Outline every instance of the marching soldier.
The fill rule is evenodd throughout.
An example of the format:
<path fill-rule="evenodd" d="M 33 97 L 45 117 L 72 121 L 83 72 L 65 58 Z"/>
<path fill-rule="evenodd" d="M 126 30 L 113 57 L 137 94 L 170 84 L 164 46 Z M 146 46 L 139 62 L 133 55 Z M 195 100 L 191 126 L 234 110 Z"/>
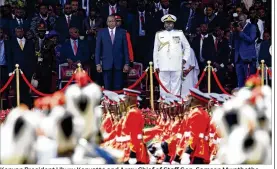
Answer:
<path fill-rule="evenodd" d="M 165 30 L 157 32 L 155 38 L 153 57 L 154 65 L 155 70 L 159 73 L 159 77 L 164 86 L 169 90 L 169 92 L 175 95 L 180 95 L 181 81 L 182 71 L 183 65 L 190 56 L 190 46 L 186 38 L 181 30 L 174 30 L 174 24 L 177 20 L 174 15 L 169 14 L 162 17 L 161 20 L 164 24 Z M 165 94 L 165 91 L 160 87 L 160 95 Z"/>
<path fill-rule="evenodd" d="M 147 148 L 143 140 L 143 139 L 144 117 L 142 112 L 137 106 L 137 97 L 140 93 L 139 91 L 128 89 L 123 89 L 126 96 L 126 99 L 125 99 L 127 107 L 127 115 L 123 125 L 123 131 L 126 135 L 130 135 L 130 153 L 129 160 L 124 163 L 131 164 L 148 164 L 149 162 L 149 157 L 148 153 Z"/>
<path fill-rule="evenodd" d="M 210 98 L 209 96 L 194 88 L 193 87 L 190 91 L 192 98 L 190 99 L 192 99 L 190 104 L 191 108 L 190 114 L 188 120 L 188 125 L 190 129 L 190 137 L 188 141 L 184 152 L 181 158 L 181 164 L 209 164 L 210 160 L 209 143 L 208 135 L 209 137 L 210 118 L 208 112 L 206 111 L 207 103 L 209 102 Z"/>

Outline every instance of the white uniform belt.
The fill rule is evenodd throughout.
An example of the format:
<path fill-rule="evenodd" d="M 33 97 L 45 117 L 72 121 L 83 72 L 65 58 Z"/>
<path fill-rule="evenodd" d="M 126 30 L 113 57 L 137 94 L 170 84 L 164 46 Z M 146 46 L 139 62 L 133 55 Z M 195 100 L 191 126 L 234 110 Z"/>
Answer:
<path fill-rule="evenodd" d="M 200 133 L 199 136 L 199 138 L 201 138 L 207 141 L 209 138 L 209 137 L 204 135 L 204 133 Z"/>
<path fill-rule="evenodd" d="M 137 137 L 137 139 L 142 139 L 142 134 L 138 134 Z"/>
<path fill-rule="evenodd" d="M 186 137 L 190 137 L 191 133 L 189 132 L 184 132 L 184 136 Z"/>
<path fill-rule="evenodd" d="M 180 139 L 182 138 L 182 134 L 181 133 L 177 133 L 176 136 L 179 140 Z"/>

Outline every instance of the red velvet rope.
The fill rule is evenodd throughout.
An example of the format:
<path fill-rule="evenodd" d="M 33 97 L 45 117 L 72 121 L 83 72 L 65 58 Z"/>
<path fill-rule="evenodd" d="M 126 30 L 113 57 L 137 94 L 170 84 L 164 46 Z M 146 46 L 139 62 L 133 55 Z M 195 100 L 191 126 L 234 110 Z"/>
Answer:
<path fill-rule="evenodd" d="M 224 94 L 230 95 L 232 95 L 228 93 L 222 86 L 217 76 L 215 71 L 212 71 L 212 73 L 215 79 L 217 84 L 221 90 Z"/>
<path fill-rule="evenodd" d="M 21 75 L 26 84 L 27 84 L 32 91 L 41 96 L 49 96 L 52 94 L 46 94 L 39 91 L 35 89 L 32 85 L 27 79 L 23 72 L 21 72 Z"/>
<path fill-rule="evenodd" d="M 158 82 L 165 92 L 170 93 L 168 90 L 167 88 L 166 90 L 166 88 L 162 83 L 159 78 L 157 72 L 154 72 L 154 74 Z"/>
<path fill-rule="evenodd" d="M 147 74 L 148 69 L 147 68 L 145 72 L 144 70 L 144 72 L 140 78 L 134 83 L 130 86 L 129 85 L 128 89 L 132 89 L 136 87 Z M 120 90 L 116 91 L 112 91 L 119 94 L 124 93 L 124 91 L 123 90 Z M 102 88 L 102 92 L 103 91 L 107 89 Z"/>
<path fill-rule="evenodd" d="M 199 86 L 203 79 L 205 75 L 206 71 L 206 69 L 204 69 L 204 71 L 202 73 L 200 78 L 198 82 L 194 87 L 195 88 L 197 88 Z"/>
<path fill-rule="evenodd" d="M 9 78 L 5 85 L 4 84 L 3 88 L 0 89 L 0 93 L 4 92 L 4 91 L 10 84 L 14 77 L 14 72 Z"/>
<path fill-rule="evenodd" d="M 40 96 L 50 96 L 53 94 L 49 94 L 43 93 L 34 88 L 32 85 L 27 79 L 23 72 L 21 72 L 22 77 L 25 82 L 33 92 Z M 73 75 L 65 86 L 60 90 L 58 91 L 64 91 L 73 81 L 75 77 L 74 75 Z"/>
<path fill-rule="evenodd" d="M 271 76 L 272 78 L 272 71 L 271 73 L 270 69 L 267 68 L 267 72 L 270 78 Z"/>

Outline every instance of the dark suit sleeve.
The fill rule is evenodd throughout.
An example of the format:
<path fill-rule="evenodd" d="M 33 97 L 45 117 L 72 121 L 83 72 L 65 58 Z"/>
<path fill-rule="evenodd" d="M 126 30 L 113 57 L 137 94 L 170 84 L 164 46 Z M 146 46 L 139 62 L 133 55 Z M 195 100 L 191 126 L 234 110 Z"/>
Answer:
<path fill-rule="evenodd" d="M 31 72 L 34 73 L 35 71 L 36 64 L 37 62 L 37 58 L 35 52 L 35 46 L 33 42 L 34 41 L 30 41 L 31 45 L 30 44 L 30 49 L 31 61 L 30 61 L 32 65 L 32 67 Z"/>
<path fill-rule="evenodd" d="M 124 49 L 123 53 L 124 51 L 125 64 L 129 64 L 129 56 L 128 47 L 126 35 L 126 31 L 124 31 L 126 30 L 122 31 L 123 37 L 123 51 Z"/>
<path fill-rule="evenodd" d="M 239 35 L 240 38 L 245 41 L 249 43 L 254 43 L 256 38 L 256 33 L 257 31 L 255 26 L 253 25 L 251 25 L 250 30 L 250 35 L 245 34 L 244 32 L 240 32 Z"/>
<path fill-rule="evenodd" d="M 83 50 L 84 50 L 83 53 L 83 61 L 82 59 L 83 64 L 85 64 L 89 61 L 90 57 L 89 59 L 90 55 L 89 57 L 89 51 L 88 42 L 86 41 L 84 41 L 82 42 L 84 47 Z"/>
<path fill-rule="evenodd" d="M 12 53 L 11 41 L 8 41 L 4 43 L 7 43 L 6 54 L 7 61 L 8 67 L 8 71 L 9 73 L 13 72 L 13 71 L 15 67 L 14 66 L 16 65 L 13 65 L 14 61 L 12 60 L 14 59 Z"/>
<path fill-rule="evenodd" d="M 65 44 L 66 43 L 64 43 L 61 48 L 60 55 L 60 63 L 59 64 L 67 63 L 66 62 L 67 58 L 66 57 Z"/>
<path fill-rule="evenodd" d="M 100 64 L 100 58 L 101 50 L 102 44 L 101 46 L 102 41 L 101 37 L 102 39 L 102 31 L 99 31 L 97 34 L 96 42 L 95 55 L 95 64 L 98 65 Z"/>

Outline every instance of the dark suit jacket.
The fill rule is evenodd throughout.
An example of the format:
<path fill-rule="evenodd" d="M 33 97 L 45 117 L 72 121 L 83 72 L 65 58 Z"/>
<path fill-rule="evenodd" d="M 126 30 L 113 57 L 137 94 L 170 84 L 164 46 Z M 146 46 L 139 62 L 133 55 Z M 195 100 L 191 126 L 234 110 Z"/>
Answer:
<path fill-rule="evenodd" d="M 138 11 L 134 16 L 130 26 L 129 32 L 130 32 L 132 43 L 134 47 L 136 44 L 137 39 L 139 35 L 139 27 L 140 17 Z M 155 35 L 156 30 L 155 25 L 153 21 L 153 17 L 147 12 L 145 12 L 145 23 L 144 28 L 146 37 L 153 36 Z"/>
<path fill-rule="evenodd" d="M 59 38 L 60 42 L 64 42 L 67 39 L 69 39 L 69 29 L 67 23 L 67 21 L 65 15 L 64 15 L 60 17 L 59 17 L 56 22 L 54 29 L 60 34 Z M 75 27 L 79 29 L 79 31 L 80 35 L 84 35 L 84 32 L 82 28 L 82 19 L 77 16 L 72 15 L 71 17 L 70 26 L 71 27 Z"/>
<path fill-rule="evenodd" d="M 10 19 L 9 26 L 9 31 L 10 29 L 9 35 L 11 36 L 15 36 L 15 28 L 19 26 L 19 25 L 16 19 L 12 19 L 11 21 Z M 24 30 L 24 32 L 27 32 L 30 28 L 30 21 L 28 20 L 23 19 L 23 26 L 22 26 Z"/>
<path fill-rule="evenodd" d="M 231 52 L 231 47 L 230 49 L 229 43 L 227 39 L 223 39 L 220 43 L 219 41 L 218 44 L 216 55 L 214 61 L 218 63 L 219 64 L 223 63 L 226 66 L 228 64 Z"/>
<path fill-rule="evenodd" d="M 90 19 L 88 16 L 85 20 L 84 18 L 83 25 L 83 29 L 85 33 L 86 31 L 91 29 L 92 28 L 90 24 Z M 96 30 L 102 28 L 103 22 L 102 18 L 96 18 L 95 21 L 95 25 L 92 25 Z M 87 40 L 91 40 L 95 39 L 95 37 L 91 35 L 87 35 L 86 33 L 86 36 Z"/>
<path fill-rule="evenodd" d="M 214 41 L 212 35 L 209 35 L 208 37 L 203 40 L 202 49 L 202 56 L 205 60 L 205 64 L 204 62 L 205 66 L 208 60 L 209 60 L 213 62 L 216 54 L 215 49 Z M 198 63 L 200 63 L 200 43 L 201 35 L 199 35 L 195 37 L 192 42 L 192 45 L 191 45 L 195 53 L 195 55 L 197 59 Z"/>
<path fill-rule="evenodd" d="M 124 21 L 127 21 L 128 12 L 126 8 L 123 7 L 118 4 L 116 6 L 117 9 L 116 12 L 117 13 L 121 16 Z M 109 16 L 109 11 L 110 9 L 108 4 L 106 5 L 104 5 L 100 10 L 101 17 L 102 17 L 104 21 L 106 21 L 108 16 Z M 124 28 L 126 28 L 127 24 L 126 26 L 127 22 L 126 22 L 121 26 Z"/>
<path fill-rule="evenodd" d="M 258 59 L 260 64 L 261 60 L 264 60 L 266 65 L 270 67 L 271 67 L 272 63 L 271 65 L 272 59 L 271 59 L 272 57 L 269 52 L 269 49 L 271 45 L 271 41 L 266 41 L 264 40 L 261 44 L 259 53 L 259 57 Z"/>
<path fill-rule="evenodd" d="M 9 72 L 12 72 L 15 68 L 15 64 L 19 64 L 20 67 L 19 68 L 23 71 L 26 76 L 31 77 L 33 74 L 34 73 L 37 61 L 37 59 L 35 55 L 34 43 L 30 40 L 26 40 L 23 51 L 22 51 L 16 38 L 12 38 L 9 43 L 9 49 L 7 52 L 7 56 L 8 68 Z"/>
<path fill-rule="evenodd" d="M 68 40 L 62 45 L 61 52 L 61 62 L 63 63 L 68 62 L 65 60 L 70 59 L 74 62 L 81 61 L 83 65 L 84 64 L 89 60 L 89 50 L 88 46 L 86 42 L 82 40 L 78 40 L 78 48 L 76 56 L 75 56 L 71 45 L 71 41 L 69 40 Z"/>
<path fill-rule="evenodd" d="M 125 64 L 129 64 L 129 58 L 127 42 L 126 35 L 126 30 L 120 28 L 116 28 L 114 41 L 113 45 L 111 40 L 110 35 L 108 28 L 104 28 L 98 32 L 97 37 L 96 45 L 95 60 L 96 65 L 101 64 L 102 64 L 102 69 L 105 70 L 110 70 L 114 68 L 118 70 L 121 70 Z"/>
<path fill-rule="evenodd" d="M 255 42 L 256 36 L 256 26 L 253 24 L 248 23 L 245 27 L 243 31 L 238 33 L 235 33 L 234 36 L 235 54 L 235 62 L 239 61 L 238 60 L 239 54 L 242 60 L 247 60 L 249 61 L 253 59 L 257 59 L 256 56 Z"/>

